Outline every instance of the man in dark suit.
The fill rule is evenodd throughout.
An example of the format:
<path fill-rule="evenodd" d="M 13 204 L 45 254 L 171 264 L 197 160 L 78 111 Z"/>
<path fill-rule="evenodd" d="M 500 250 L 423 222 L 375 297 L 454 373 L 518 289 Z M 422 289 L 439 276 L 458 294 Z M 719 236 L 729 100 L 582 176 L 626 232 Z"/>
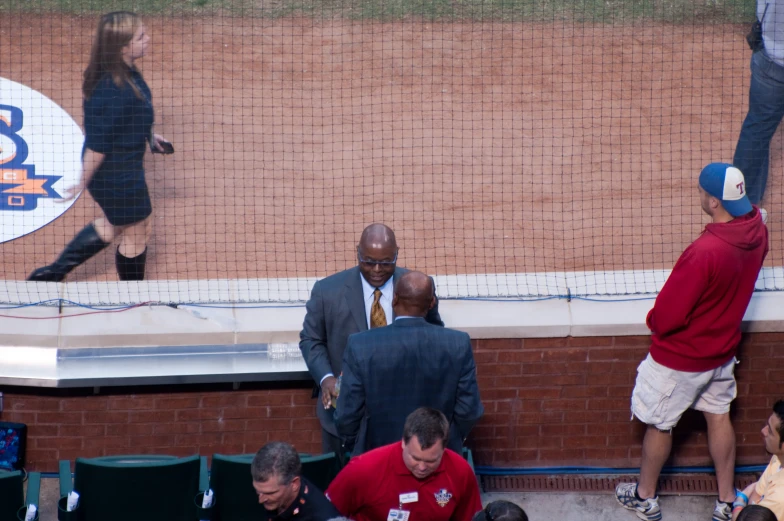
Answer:
<path fill-rule="evenodd" d="M 389 327 L 362 332 L 350 337 L 344 354 L 342 383 L 334 417 L 338 432 L 353 449 L 352 454 L 356 455 L 396 441 L 408 415 L 419 407 L 431 407 L 444 413 L 450 424 L 450 435 L 447 447 L 460 454 L 465 437 L 483 413 L 476 377 L 476 369 L 469 336 L 465 333 L 428 324 L 425 318 L 435 304 L 431 278 L 420 272 L 408 272 L 401 277 L 395 286 L 393 306 L 396 321 Z"/>
<path fill-rule="evenodd" d="M 317 405 L 317 414 L 322 427 L 322 449 L 326 452 L 334 452 L 340 456 L 344 451 L 333 420 L 336 380 L 341 373 L 343 354 L 349 335 L 391 323 L 393 319 L 392 300 L 394 284 L 407 270 L 395 266 L 399 251 L 394 233 L 390 228 L 382 224 L 372 224 L 363 231 L 357 249 L 358 266 L 338 273 L 316 282 L 306 307 L 306 315 L 300 337 L 300 348 L 309 370 L 319 390 L 320 399 Z M 426 321 L 443 327 L 436 304 L 428 313 Z"/>

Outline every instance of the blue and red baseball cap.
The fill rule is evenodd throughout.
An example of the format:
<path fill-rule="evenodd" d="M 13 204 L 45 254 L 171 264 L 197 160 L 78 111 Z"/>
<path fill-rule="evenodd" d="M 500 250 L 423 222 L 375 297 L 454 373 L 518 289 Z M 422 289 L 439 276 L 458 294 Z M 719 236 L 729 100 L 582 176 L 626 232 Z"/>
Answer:
<path fill-rule="evenodd" d="M 752 206 L 747 196 L 744 176 L 738 168 L 730 164 L 724 163 L 711 163 L 704 167 L 700 173 L 699 184 L 708 194 L 720 200 L 725 210 L 734 217 L 742 216 L 752 211 Z"/>

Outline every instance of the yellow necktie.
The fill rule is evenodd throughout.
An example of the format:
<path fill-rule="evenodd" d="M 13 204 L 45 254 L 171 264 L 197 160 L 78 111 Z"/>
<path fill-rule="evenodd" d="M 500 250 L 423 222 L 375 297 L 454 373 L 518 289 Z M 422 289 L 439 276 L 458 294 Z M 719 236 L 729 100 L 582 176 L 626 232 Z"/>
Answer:
<path fill-rule="evenodd" d="M 374 301 L 371 308 L 370 317 L 370 328 L 373 329 L 379 327 L 387 326 L 386 316 L 384 311 L 380 304 L 380 299 L 382 292 L 377 287 L 374 291 Z"/>

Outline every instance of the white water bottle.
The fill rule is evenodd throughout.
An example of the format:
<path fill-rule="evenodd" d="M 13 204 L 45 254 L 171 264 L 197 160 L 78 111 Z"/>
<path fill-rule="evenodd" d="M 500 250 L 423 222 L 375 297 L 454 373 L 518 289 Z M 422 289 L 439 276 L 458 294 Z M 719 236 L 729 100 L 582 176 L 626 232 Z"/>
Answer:
<path fill-rule="evenodd" d="M 79 495 L 76 491 L 72 491 L 68 494 L 67 498 L 66 511 L 70 512 L 75 510 L 78 505 Z"/>
<path fill-rule="evenodd" d="M 211 507 L 213 503 L 213 490 L 211 489 L 207 489 L 203 494 L 202 505 L 202 509 L 206 509 Z M 207 520 L 203 520 L 201 521 L 205 521 Z"/>
<path fill-rule="evenodd" d="M 25 521 L 32 521 L 35 519 L 36 515 L 37 509 L 36 505 L 32 504 L 28 505 L 26 510 Z"/>

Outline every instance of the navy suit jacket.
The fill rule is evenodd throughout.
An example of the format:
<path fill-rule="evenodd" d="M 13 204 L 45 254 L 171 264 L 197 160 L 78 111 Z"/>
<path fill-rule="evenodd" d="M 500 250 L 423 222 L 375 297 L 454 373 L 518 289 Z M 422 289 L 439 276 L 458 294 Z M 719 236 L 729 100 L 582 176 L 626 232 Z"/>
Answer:
<path fill-rule="evenodd" d="M 463 441 L 483 413 L 476 377 L 476 369 L 469 336 L 465 333 L 428 324 L 424 318 L 401 318 L 389 326 L 358 333 L 350 337 L 344 354 L 342 383 L 334 417 L 338 432 L 345 440 L 348 448 L 354 443 L 352 454 L 357 455 L 401 439 L 406 417 L 418 407 L 427 406 L 437 409 L 445 414 L 451 425 L 448 447 L 460 454 Z"/>
<path fill-rule="evenodd" d="M 332 275 L 316 282 L 312 290 L 311 297 L 306 306 L 306 315 L 301 333 L 299 346 L 308 368 L 318 388 L 321 381 L 326 374 L 331 373 L 337 377 L 341 373 L 343 354 L 350 334 L 368 330 L 360 270 L 358 266 Z M 319 399 L 315 407 L 323 429 L 334 435 L 338 436 L 333 419 L 333 409 L 325 410 Z M 437 304 L 427 315 L 427 321 L 443 327 Z M 393 283 L 409 270 L 397 267 L 393 276 Z"/>

